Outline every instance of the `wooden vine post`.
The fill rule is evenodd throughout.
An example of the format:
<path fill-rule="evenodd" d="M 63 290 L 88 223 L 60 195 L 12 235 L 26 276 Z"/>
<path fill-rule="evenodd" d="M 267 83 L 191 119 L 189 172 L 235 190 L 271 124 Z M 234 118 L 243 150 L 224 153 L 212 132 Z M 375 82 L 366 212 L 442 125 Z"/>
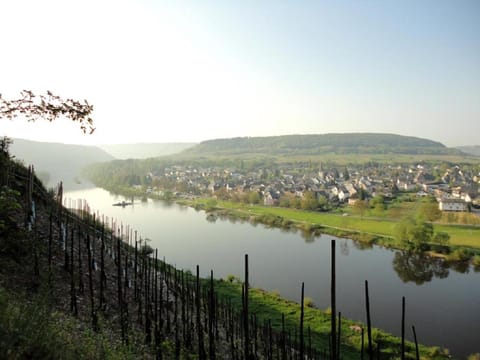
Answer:
<path fill-rule="evenodd" d="M 336 331 L 336 275 L 335 252 L 335 247 L 336 243 L 334 239 L 331 242 L 331 360 L 337 360 L 337 352 Z"/>

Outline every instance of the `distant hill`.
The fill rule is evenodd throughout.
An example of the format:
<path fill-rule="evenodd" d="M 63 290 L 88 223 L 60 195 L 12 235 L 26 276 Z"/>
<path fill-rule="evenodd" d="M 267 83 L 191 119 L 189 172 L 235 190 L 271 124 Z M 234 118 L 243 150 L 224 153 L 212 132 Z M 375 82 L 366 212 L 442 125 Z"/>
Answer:
<path fill-rule="evenodd" d="M 99 147 L 118 159 L 143 159 L 175 154 L 196 145 L 196 143 L 139 143 L 137 144 L 125 144 L 103 145 L 99 145 Z"/>
<path fill-rule="evenodd" d="M 78 177 L 82 168 L 89 164 L 114 160 L 115 158 L 98 147 L 55 143 L 39 142 L 21 139 L 13 139 L 13 143 L 11 147 L 11 153 L 17 159 L 21 160 L 27 165 L 34 165 L 37 174 L 47 186 L 56 185 L 59 181 L 63 181 L 66 187 L 71 189 L 77 187 L 79 181 Z"/>
<path fill-rule="evenodd" d="M 417 154 L 454 155 L 461 155 L 461 150 L 448 148 L 443 144 L 431 140 L 414 137 L 391 134 L 367 133 L 347 133 L 341 134 L 306 135 L 291 135 L 268 137 L 245 137 L 211 140 L 205 141 L 183 152 L 183 154 L 202 154 L 207 155 L 211 154 L 222 155 L 257 154 L 280 155 L 318 155 L 331 153 L 342 154 Z"/>
<path fill-rule="evenodd" d="M 455 147 L 458 149 L 463 152 L 467 154 L 475 155 L 476 156 L 480 156 L 480 145 L 475 145 L 471 146 L 463 146 Z"/>

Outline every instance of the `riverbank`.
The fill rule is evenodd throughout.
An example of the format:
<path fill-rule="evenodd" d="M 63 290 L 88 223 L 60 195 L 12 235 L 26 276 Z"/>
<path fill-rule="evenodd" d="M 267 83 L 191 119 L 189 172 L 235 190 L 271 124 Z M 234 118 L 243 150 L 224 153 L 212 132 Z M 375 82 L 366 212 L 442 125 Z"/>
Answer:
<path fill-rule="evenodd" d="M 217 221 L 207 221 L 205 211 L 195 211 L 191 208 L 161 201 L 135 202 L 134 208 L 127 210 L 115 208 L 110 204 L 122 199 L 102 189 L 93 189 L 85 192 L 76 192 L 69 195 L 73 199 L 88 199 L 93 208 L 129 224 L 151 239 L 151 244 L 161 249 L 161 254 L 180 268 L 194 271 L 194 265 L 199 264 L 205 277 L 208 273 L 205 269 L 213 269 L 216 276 L 227 279 L 229 273 L 241 277 L 242 272 L 238 265 L 239 254 L 251 254 L 251 276 L 252 286 L 262 288 L 293 301 L 299 301 L 301 281 L 306 283 L 306 296 L 311 296 L 321 309 L 329 307 L 328 292 L 328 266 L 329 236 L 303 241 L 300 232 L 250 225 L 247 221 L 232 217 L 228 221 L 212 214 L 212 218 L 218 217 Z M 418 257 L 411 258 L 406 254 L 378 247 L 364 251 L 361 243 L 354 243 L 349 240 L 337 239 L 338 260 L 342 295 L 340 308 L 343 314 L 358 321 L 365 321 L 364 296 L 361 284 L 367 279 L 371 281 L 371 293 L 378 304 L 374 306 L 373 324 L 395 335 L 400 336 L 399 319 L 399 307 L 388 304 L 398 304 L 402 296 L 406 296 L 408 317 L 407 334 L 411 336 L 411 325 L 419 325 L 419 340 L 430 345 L 440 344 L 451 348 L 454 354 L 466 356 L 476 350 L 475 346 L 470 346 L 468 352 L 462 351 L 462 339 L 457 336 L 477 316 L 469 317 L 465 310 L 470 308 L 457 294 L 476 294 L 445 278 L 449 268 L 437 275 L 438 268 L 430 264 L 417 269 Z M 437 290 L 452 291 L 454 296 L 446 296 L 441 299 L 419 296 L 432 287 L 424 289 L 410 285 L 434 281 Z M 458 329 L 452 337 L 460 340 L 449 340 L 434 328 L 428 328 L 428 319 L 439 319 L 439 327 Z M 431 308 L 443 308 L 456 305 L 463 308 L 460 317 L 464 320 L 461 326 L 450 314 L 444 314 Z M 465 277 L 475 281 L 474 272 L 470 271 Z M 453 266 L 449 272 L 458 272 Z M 379 268 L 385 276 L 377 274 Z M 452 300 L 442 300 L 447 297 Z"/>
<path fill-rule="evenodd" d="M 384 219 L 361 217 L 343 214 L 324 213 L 285 208 L 245 204 L 227 201 L 213 201 L 207 198 L 190 199 L 179 199 L 175 202 L 205 211 L 212 216 L 226 216 L 256 223 L 261 223 L 267 226 L 290 229 L 296 229 L 312 235 L 326 234 L 358 241 L 367 246 L 377 245 L 402 250 L 406 250 L 403 245 L 395 240 L 395 228 L 397 221 L 389 219 Z M 476 263 L 480 254 L 480 228 L 472 226 L 450 225 L 435 225 L 435 229 L 450 234 L 449 252 L 452 256 L 435 251 L 434 246 L 428 253 L 435 256 L 444 258 L 449 261 L 465 261 L 472 260 Z"/>
<path fill-rule="evenodd" d="M 301 309 L 300 304 L 281 298 L 277 292 L 267 292 L 261 289 L 249 289 L 250 301 L 249 306 L 252 312 L 256 314 L 259 324 L 269 320 L 274 331 L 282 331 L 282 325 L 292 337 L 297 330 Z M 306 299 L 304 313 L 304 321 L 306 344 L 318 349 L 325 349 L 329 347 L 328 342 L 331 327 L 330 323 L 331 315 L 331 309 L 322 310 L 315 308 L 314 304 Z M 340 351 L 343 359 L 357 359 L 362 347 L 362 328 L 364 332 L 364 348 L 368 348 L 367 329 L 365 324 L 342 318 L 341 343 Z M 372 339 L 374 350 L 381 348 L 382 358 L 400 358 L 401 339 L 376 328 L 372 328 Z M 242 307 L 241 299 L 242 287 L 240 280 L 232 277 L 222 280 L 215 281 L 215 289 L 221 297 L 229 299 L 232 305 L 240 311 Z M 421 358 L 432 359 L 449 359 L 449 351 L 440 347 L 419 345 L 419 353 Z M 406 341 L 406 358 L 416 359 L 415 343 Z M 284 317 L 284 325 L 282 324 L 282 313 Z"/>
<path fill-rule="evenodd" d="M 270 226 L 275 226 L 281 228 L 293 228 L 302 230 L 308 233 L 323 233 L 340 237 L 345 237 L 362 242 L 364 244 L 374 244 L 390 248 L 406 250 L 403 245 L 395 241 L 395 228 L 399 218 L 360 216 L 349 213 L 340 213 L 311 211 L 289 208 L 246 204 L 238 202 L 219 200 L 207 197 L 187 197 L 177 193 L 167 192 L 162 196 L 152 193 L 146 194 L 143 189 L 124 186 L 117 186 L 115 190 L 106 188 L 107 190 L 130 197 L 134 196 L 144 199 L 149 198 L 170 201 L 204 210 L 210 213 L 231 216 L 241 219 L 255 221 Z M 459 224 L 432 223 L 436 232 L 447 233 L 450 237 L 448 246 L 451 251 L 462 249 L 471 258 L 475 255 L 480 256 L 480 226 Z"/>

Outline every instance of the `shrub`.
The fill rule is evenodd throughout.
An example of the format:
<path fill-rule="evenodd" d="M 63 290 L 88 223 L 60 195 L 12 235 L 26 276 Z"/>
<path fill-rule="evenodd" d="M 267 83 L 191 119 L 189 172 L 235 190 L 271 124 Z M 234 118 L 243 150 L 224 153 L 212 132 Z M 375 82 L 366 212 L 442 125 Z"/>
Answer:
<path fill-rule="evenodd" d="M 226 278 L 226 281 L 232 283 L 239 283 L 242 281 L 239 278 L 232 274 L 228 274 Z"/>
<path fill-rule="evenodd" d="M 480 267 L 480 255 L 475 255 L 472 259 L 472 263 L 476 268 Z"/>
<path fill-rule="evenodd" d="M 451 254 L 447 255 L 447 260 L 450 261 L 465 261 L 469 260 L 470 256 L 466 250 L 462 249 L 455 249 Z"/>
<path fill-rule="evenodd" d="M 310 297 L 305 297 L 304 300 L 304 305 L 305 307 L 314 308 L 315 306 L 313 299 Z"/>

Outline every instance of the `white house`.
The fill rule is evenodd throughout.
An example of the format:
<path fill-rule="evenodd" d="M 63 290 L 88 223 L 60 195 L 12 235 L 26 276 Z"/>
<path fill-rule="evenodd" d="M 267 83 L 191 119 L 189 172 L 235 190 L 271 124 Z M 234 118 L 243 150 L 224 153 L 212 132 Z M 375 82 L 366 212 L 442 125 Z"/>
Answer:
<path fill-rule="evenodd" d="M 442 211 L 449 211 L 460 212 L 467 211 L 468 209 L 467 203 L 463 200 L 462 199 L 450 198 L 444 198 L 439 201 L 439 209 Z"/>

